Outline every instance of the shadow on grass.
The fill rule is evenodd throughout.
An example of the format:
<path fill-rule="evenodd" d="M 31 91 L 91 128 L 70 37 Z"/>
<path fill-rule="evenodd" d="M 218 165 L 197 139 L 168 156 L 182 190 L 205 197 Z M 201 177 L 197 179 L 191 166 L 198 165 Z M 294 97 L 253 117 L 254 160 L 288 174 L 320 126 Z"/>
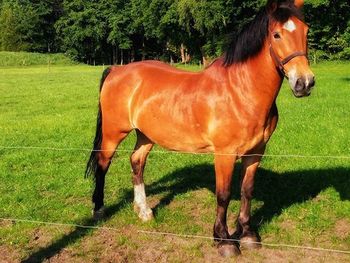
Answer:
<path fill-rule="evenodd" d="M 20 262 L 27 263 L 35 263 L 50 259 L 57 254 L 63 249 L 69 245 L 74 243 L 82 238 L 94 229 L 88 228 L 84 228 L 76 227 L 73 231 L 46 247 L 40 249 L 36 252 L 32 254 L 27 258 Z M 128 202 L 132 202 L 132 190 L 125 192 L 124 196 L 125 198 L 118 203 L 113 205 L 106 208 L 105 213 L 105 217 L 104 221 L 108 220 L 115 214 L 124 207 L 125 207 Z M 90 217 L 83 220 L 79 225 L 90 226 L 96 226 L 99 224 Z"/>
<path fill-rule="evenodd" d="M 281 214 L 282 210 L 294 204 L 303 202 L 316 197 L 321 191 L 330 187 L 334 187 L 339 194 L 342 200 L 350 200 L 350 168 L 339 167 L 339 168 L 326 169 L 302 170 L 294 172 L 277 173 L 261 168 L 259 169 L 256 177 L 253 198 L 263 202 L 263 206 L 255 211 L 252 217 L 252 224 L 254 225 L 262 220 L 265 223 L 269 222 L 273 217 Z M 166 176 L 154 184 L 147 187 L 146 191 L 148 195 L 156 194 L 167 191 L 168 193 L 153 210 L 156 216 L 158 210 L 170 203 L 176 195 L 197 189 L 206 188 L 215 194 L 215 185 L 214 168 L 212 165 L 205 164 L 192 167 L 187 167 L 176 171 Z M 241 168 L 239 164 L 236 167 L 232 185 L 232 195 L 231 200 L 240 200 L 240 172 Z"/>
<path fill-rule="evenodd" d="M 270 171 L 263 168 L 259 169 L 255 184 L 254 199 L 263 201 L 264 205 L 253 213 L 252 220 L 252 224 L 257 226 L 257 222 L 263 219 L 265 223 L 269 222 L 273 217 L 281 214 L 282 210 L 294 204 L 303 202 L 317 196 L 320 192 L 329 187 L 334 187 L 338 192 L 342 200 L 350 200 L 350 168 L 340 168 L 306 170 L 302 170 L 294 172 L 288 172 L 281 174 Z M 171 173 L 145 188 L 148 195 L 167 193 L 153 210 L 156 217 L 158 211 L 163 207 L 171 203 L 176 195 L 203 188 L 206 188 L 215 193 L 215 181 L 213 165 L 205 164 L 182 168 Z M 67 246 L 79 240 L 93 230 L 81 228 L 77 228 L 71 232 L 47 247 L 35 252 L 22 262 L 39 262 L 52 257 Z M 117 204 L 107 207 L 105 220 L 109 219 L 129 202 L 132 202 L 132 189 L 125 192 L 123 200 Z M 239 182 L 240 166 L 237 164 L 232 187 L 232 200 L 240 200 L 240 195 Z M 82 224 L 87 225 L 96 225 L 94 221 L 86 218 Z"/>
<path fill-rule="evenodd" d="M 350 82 L 350 77 L 343 77 L 342 80 L 349 82 Z"/>

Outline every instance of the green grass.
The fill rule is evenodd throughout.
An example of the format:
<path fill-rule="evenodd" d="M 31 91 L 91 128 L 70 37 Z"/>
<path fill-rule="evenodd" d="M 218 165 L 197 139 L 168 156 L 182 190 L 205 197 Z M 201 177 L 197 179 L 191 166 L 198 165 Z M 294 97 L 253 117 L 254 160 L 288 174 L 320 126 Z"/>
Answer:
<path fill-rule="evenodd" d="M 40 53 L 22 52 L 14 52 L 0 51 L 0 67 L 21 66 L 45 65 L 49 66 L 54 65 L 73 65 L 78 63 L 73 61 L 63 54 L 44 54 Z"/>
<path fill-rule="evenodd" d="M 22 223 L 0 223 L 0 247 L 12 251 L 12 259 L 17 260 L 28 258 L 34 262 L 53 256 L 68 254 L 69 258 L 81 261 L 108 260 L 102 254 L 109 246 L 114 249 L 106 254 L 133 261 L 146 249 L 156 259 L 157 251 L 162 251 L 170 262 L 187 261 L 194 258 L 201 262 L 211 253 L 216 253 L 210 242 L 205 240 L 180 240 L 159 236 L 148 236 L 137 233 L 136 229 L 211 236 L 215 215 L 214 179 L 211 155 L 161 154 L 162 149 L 156 147 L 155 152 L 150 155 L 145 173 L 146 189 L 151 204 L 156 207 L 154 221 L 147 223 L 140 222 L 132 210 L 132 186 L 127 152 L 120 152 L 114 162 L 107 177 L 105 197 L 108 210 L 108 218 L 99 225 L 120 229 L 121 233 L 110 231 L 76 229 L 72 227 L 53 227 Z M 350 250 L 350 159 L 265 157 L 257 176 L 253 205 L 253 220 L 264 242 L 284 243 Z M 80 65 L 70 66 L 0 67 L 0 146 L 40 146 L 45 147 L 90 149 L 94 134 L 98 95 L 98 84 L 103 68 Z M 0 149 L 0 217 L 80 224 L 94 224 L 90 219 L 92 182 L 83 178 L 85 166 L 89 152 L 84 150 L 61 151 L 32 149 Z M 277 100 L 280 116 L 278 127 L 270 142 L 266 153 L 272 155 L 286 154 L 305 155 L 350 156 L 350 102 L 350 63 L 326 62 L 313 66 L 317 81 L 317 87 L 309 98 L 295 99 L 285 83 Z M 239 163 L 236 170 L 232 199 L 229 209 L 229 225 L 232 230 L 239 207 Z M 133 149 L 134 133 L 121 144 L 120 149 Z M 253 252 L 253 258 L 261 260 L 264 252 Z M 69 252 L 61 252 L 66 247 Z"/>

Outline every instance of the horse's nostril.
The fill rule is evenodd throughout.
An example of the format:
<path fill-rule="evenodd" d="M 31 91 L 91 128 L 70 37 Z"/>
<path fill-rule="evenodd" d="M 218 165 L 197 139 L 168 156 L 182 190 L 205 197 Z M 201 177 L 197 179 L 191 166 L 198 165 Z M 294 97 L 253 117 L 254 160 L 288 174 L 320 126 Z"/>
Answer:
<path fill-rule="evenodd" d="M 309 81 L 309 86 L 310 88 L 314 86 L 315 84 L 315 80 L 314 76 L 312 76 Z"/>
<path fill-rule="evenodd" d="M 302 91 L 304 89 L 305 85 L 305 83 L 303 79 L 301 78 L 299 78 L 296 83 L 295 87 L 295 91 Z"/>

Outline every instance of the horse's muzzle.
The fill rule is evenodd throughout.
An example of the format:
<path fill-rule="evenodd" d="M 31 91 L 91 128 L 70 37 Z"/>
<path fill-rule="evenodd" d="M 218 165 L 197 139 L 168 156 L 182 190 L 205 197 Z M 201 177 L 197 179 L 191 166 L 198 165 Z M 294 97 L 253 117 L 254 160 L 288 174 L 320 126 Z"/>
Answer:
<path fill-rule="evenodd" d="M 311 93 L 311 91 L 315 84 L 315 80 L 314 75 L 307 75 L 297 79 L 293 88 L 293 92 L 296 97 L 302 97 L 309 96 Z"/>

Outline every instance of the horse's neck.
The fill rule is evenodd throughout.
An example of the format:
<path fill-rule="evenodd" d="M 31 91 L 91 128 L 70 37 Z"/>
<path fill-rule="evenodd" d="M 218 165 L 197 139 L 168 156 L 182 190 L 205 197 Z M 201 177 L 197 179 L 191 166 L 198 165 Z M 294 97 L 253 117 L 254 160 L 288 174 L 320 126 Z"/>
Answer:
<path fill-rule="evenodd" d="M 235 64 L 228 68 L 231 85 L 234 89 L 241 88 L 245 98 L 251 97 L 253 101 L 258 101 L 260 107 L 265 108 L 269 110 L 273 104 L 279 92 L 283 80 L 278 72 L 270 54 L 268 45 L 265 45 L 260 53 L 256 56 L 247 60 L 246 62 Z"/>

